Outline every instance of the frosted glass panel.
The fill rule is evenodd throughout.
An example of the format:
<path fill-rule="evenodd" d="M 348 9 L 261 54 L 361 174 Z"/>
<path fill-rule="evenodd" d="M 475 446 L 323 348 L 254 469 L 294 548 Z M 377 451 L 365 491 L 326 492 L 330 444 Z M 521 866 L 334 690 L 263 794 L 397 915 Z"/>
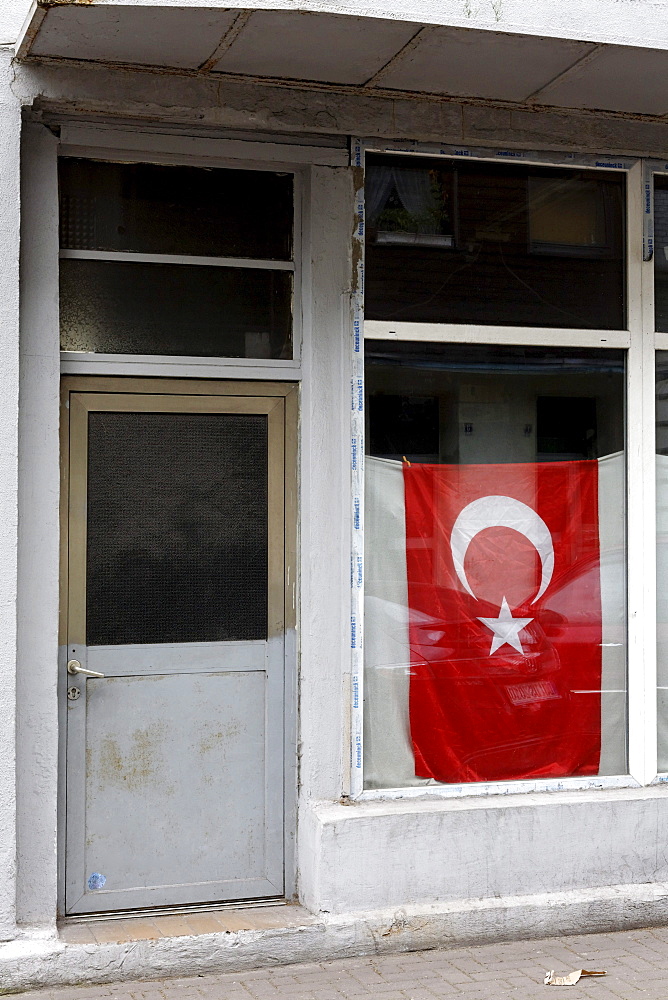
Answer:
<path fill-rule="evenodd" d="M 153 165 L 107 163 L 66 157 L 60 164 L 61 247 L 68 249 L 102 250 L 240 257 L 288 260 L 292 253 L 292 175 L 269 172 Z"/>
<path fill-rule="evenodd" d="M 244 640 L 265 639 L 267 629 L 267 419 L 263 415 L 163 413 L 97 413 L 89 415 L 87 554 L 87 640 L 89 645 Z"/>
<path fill-rule="evenodd" d="M 61 349 L 69 351 L 112 353 L 283 359 L 292 358 L 292 276 L 289 272 L 257 269 L 63 259 L 60 263 L 61 326 Z"/>

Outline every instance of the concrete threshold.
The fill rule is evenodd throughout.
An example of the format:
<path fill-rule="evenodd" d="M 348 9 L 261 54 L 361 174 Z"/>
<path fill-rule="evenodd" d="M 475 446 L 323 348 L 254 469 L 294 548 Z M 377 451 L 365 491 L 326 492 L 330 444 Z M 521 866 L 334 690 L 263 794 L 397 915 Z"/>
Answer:
<path fill-rule="evenodd" d="M 271 906 L 197 914 L 211 921 L 194 927 L 195 915 L 104 920 L 68 925 L 59 932 L 26 928 L 19 939 L 0 946 L 0 996 L 32 988 L 195 976 L 374 954 L 459 947 L 463 945 L 549 937 L 564 934 L 600 932 L 668 924 L 668 883 L 607 886 L 533 895 L 452 901 L 336 915 L 323 913 L 315 916 L 299 905 Z M 86 931 L 94 938 L 74 941 L 71 937 Z M 161 922 L 168 919 L 185 921 L 177 926 Z M 232 930 L 235 919 L 245 926 Z"/>
<path fill-rule="evenodd" d="M 83 921 L 65 921 L 57 928 L 60 941 L 71 944 L 99 944 L 124 943 L 215 934 L 297 927 L 313 924 L 317 920 L 306 910 L 297 904 L 266 905 L 187 910 L 157 915 L 144 915 L 140 913 L 130 916 L 90 919 Z"/>

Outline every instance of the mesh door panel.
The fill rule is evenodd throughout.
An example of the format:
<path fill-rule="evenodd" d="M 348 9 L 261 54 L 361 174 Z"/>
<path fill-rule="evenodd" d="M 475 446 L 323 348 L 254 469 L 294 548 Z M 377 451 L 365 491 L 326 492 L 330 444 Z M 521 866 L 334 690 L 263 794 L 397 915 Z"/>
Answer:
<path fill-rule="evenodd" d="M 88 645 L 247 640 L 267 638 L 267 419 L 264 415 L 159 413 L 91 413 L 89 417 L 88 477 L 87 638 Z"/>

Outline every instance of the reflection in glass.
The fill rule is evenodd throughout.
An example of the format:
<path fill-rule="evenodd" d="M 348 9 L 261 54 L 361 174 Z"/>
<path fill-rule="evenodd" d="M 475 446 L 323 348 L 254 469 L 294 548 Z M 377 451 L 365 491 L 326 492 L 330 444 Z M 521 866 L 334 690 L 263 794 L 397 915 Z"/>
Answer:
<path fill-rule="evenodd" d="M 658 772 L 668 772 L 668 352 L 659 350 L 656 354 L 656 431 L 657 549 L 657 597 L 658 715 Z"/>
<path fill-rule="evenodd" d="M 668 332 L 668 177 L 657 175 L 654 181 L 655 186 L 654 195 L 654 253 L 653 257 L 654 269 L 655 309 L 655 329 L 660 332 Z"/>
<path fill-rule="evenodd" d="M 365 183 L 366 233 L 365 315 L 374 320 L 607 329 L 625 328 L 624 279 L 625 177 L 611 172 L 576 170 L 417 157 L 368 155 Z"/>
<path fill-rule="evenodd" d="M 366 341 L 367 431 L 365 541 L 365 780 L 367 788 L 624 773 L 626 766 L 626 653 L 625 616 L 623 352 Z"/>
<path fill-rule="evenodd" d="M 60 263 L 60 296 L 61 350 L 82 352 L 285 359 L 292 357 L 292 275 L 288 272 L 249 268 L 235 268 L 63 259 Z"/>

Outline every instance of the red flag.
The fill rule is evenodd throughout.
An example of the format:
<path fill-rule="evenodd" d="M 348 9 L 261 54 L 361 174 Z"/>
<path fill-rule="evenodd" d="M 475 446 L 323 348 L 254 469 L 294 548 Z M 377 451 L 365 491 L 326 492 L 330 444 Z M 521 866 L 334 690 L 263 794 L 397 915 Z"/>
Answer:
<path fill-rule="evenodd" d="M 600 754 L 600 706 L 602 626 L 598 518 L 598 464 L 595 460 L 528 464 L 476 465 L 404 465 L 411 674 L 409 706 L 416 775 L 446 783 L 597 774 Z M 563 611 L 551 610 L 551 597 Z M 573 610 L 564 615 L 564 603 Z"/>

